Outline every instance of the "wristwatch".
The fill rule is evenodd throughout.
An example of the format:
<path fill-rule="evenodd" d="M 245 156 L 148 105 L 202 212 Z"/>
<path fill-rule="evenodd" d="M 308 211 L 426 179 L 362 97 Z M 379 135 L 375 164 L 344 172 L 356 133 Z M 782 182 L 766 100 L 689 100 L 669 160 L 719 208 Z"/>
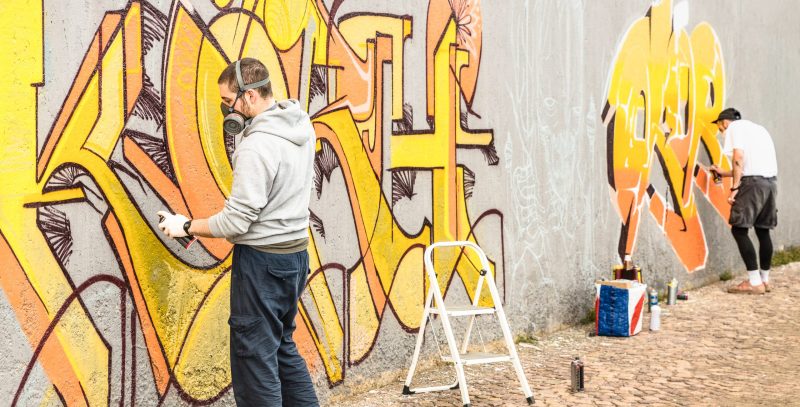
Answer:
<path fill-rule="evenodd" d="M 189 231 L 191 224 L 192 220 L 189 220 L 184 223 L 183 228 L 184 232 L 189 236 L 192 236 L 190 232 Z"/>

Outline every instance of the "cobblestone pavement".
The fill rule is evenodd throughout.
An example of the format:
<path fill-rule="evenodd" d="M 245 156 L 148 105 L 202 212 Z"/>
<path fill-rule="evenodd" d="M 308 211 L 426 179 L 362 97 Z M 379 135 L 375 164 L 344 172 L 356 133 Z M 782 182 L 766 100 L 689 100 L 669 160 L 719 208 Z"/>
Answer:
<path fill-rule="evenodd" d="M 597 405 L 604 406 L 658 405 L 749 406 L 800 406 L 800 262 L 774 269 L 771 273 L 772 292 L 765 295 L 751 296 L 727 294 L 724 288 L 740 279 L 725 283 L 721 282 L 689 292 L 689 300 L 670 306 L 662 305 L 661 332 L 648 332 L 649 314 L 645 314 L 642 333 L 632 338 L 588 337 L 589 326 L 575 327 L 549 335 L 532 344 L 521 344 L 517 347 L 538 406 Z M 525 406 L 526 402 L 519 388 L 513 369 L 509 363 L 466 367 L 471 406 Z M 461 406 L 459 390 L 402 396 L 402 378 L 393 384 L 339 401 L 331 400 L 332 405 L 363 406 Z M 575 395 L 569 391 L 569 365 L 573 356 L 580 356 L 585 363 L 586 391 Z M 442 384 L 454 377 L 452 366 L 442 365 L 416 375 L 415 385 Z"/>

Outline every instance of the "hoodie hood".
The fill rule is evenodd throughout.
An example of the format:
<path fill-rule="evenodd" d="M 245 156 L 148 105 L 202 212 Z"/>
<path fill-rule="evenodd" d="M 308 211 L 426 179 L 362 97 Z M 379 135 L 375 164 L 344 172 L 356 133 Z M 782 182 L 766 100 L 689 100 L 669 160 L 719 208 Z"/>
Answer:
<path fill-rule="evenodd" d="M 286 139 L 296 145 L 301 146 L 310 140 L 313 133 L 308 131 L 309 120 L 308 115 L 300 106 L 299 101 L 290 98 L 289 100 L 277 101 L 274 107 L 255 116 L 249 126 L 244 129 L 244 137 L 248 137 L 256 133 L 262 133 Z"/>

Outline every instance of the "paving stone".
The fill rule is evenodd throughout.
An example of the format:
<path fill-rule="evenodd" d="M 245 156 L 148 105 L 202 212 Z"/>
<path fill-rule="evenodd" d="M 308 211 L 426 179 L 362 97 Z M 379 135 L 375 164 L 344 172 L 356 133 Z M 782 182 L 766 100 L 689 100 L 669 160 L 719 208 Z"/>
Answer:
<path fill-rule="evenodd" d="M 647 405 L 666 406 L 705 405 L 768 406 L 800 406 L 800 389 L 796 379 L 800 349 L 800 270 L 800 262 L 774 269 L 770 275 L 774 287 L 771 293 L 759 296 L 735 296 L 725 292 L 728 284 L 718 283 L 691 291 L 690 300 L 663 307 L 661 332 L 653 333 L 645 331 L 632 338 L 589 337 L 590 326 L 574 327 L 541 338 L 535 345 L 518 347 L 519 354 L 538 406 L 594 405 L 599 406 Z M 509 365 L 485 365 L 466 368 L 471 406 L 527 406 L 513 370 Z M 364 407 L 369 406 L 462 406 L 459 390 L 402 396 L 397 383 L 358 395 L 349 395 L 339 401 L 332 399 L 331 405 Z M 586 392 L 570 393 L 569 363 L 576 354 L 586 363 Z M 452 376 L 452 367 L 440 366 L 418 373 L 415 383 L 426 383 Z M 649 326 L 649 314 L 645 314 L 643 326 Z M 404 377 L 406 372 L 397 372 Z"/>

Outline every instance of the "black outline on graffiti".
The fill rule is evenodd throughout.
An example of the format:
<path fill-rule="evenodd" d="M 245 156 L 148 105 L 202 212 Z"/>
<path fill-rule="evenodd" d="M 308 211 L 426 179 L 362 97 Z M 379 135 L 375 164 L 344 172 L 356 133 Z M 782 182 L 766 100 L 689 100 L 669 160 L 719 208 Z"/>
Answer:
<path fill-rule="evenodd" d="M 51 326 L 45 334 L 39 344 L 39 348 L 32 359 L 31 366 L 35 363 L 44 344 L 49 337 L 58 321 L 70 304 L 76 300 L 83 306 L 81 293 L 93 284 L 101 282 L 109 282 L 117 286 L 121 291 L 128 295 L 121 295 L 122 300 L 121 311 L 123 316 L 121 330 L 123 331 L 122 346 L 122 359 L 123 379 L 124 383 L 126 378 L 125 371 L 127 358 L 126 351 L 126 332 L 130 330 L 132 351 L 131 352 L 131 403 L 135 402 L 136 380 L 136 340 L 137 328 L 136 317 L 142 317 L 141 311 L 150 315 L 150 311 L 147 307 L 147 302 L 144 303 L 144 309 L 137 309 L 136 301 L 132 301 L 133 307 L 130 314 L 131 320 L 130 328 L 127 325 L 127 319 L 126 301 L 132 294 L 132 287 L 131 282 L 127 280 L 127 273 L 123 272 L 123 278 L 121 279 L 113 276 L 101 274 L 96 275 L 77 287 L 70 281 L 73 291 L 67 301 L 62 305 L 56 318 L 51 321 Z M 384 209 L 381 208 L 381 199 L 377 199 L 378 208 L 375 222 L 372 226 L 372 233 L 364 244 L 364 249 L 359 249 L 360 258 L 349 269 L 340 264 L 332 263 L 323 264 L 318 270 L 314 270 L 309 279 L 310 280 L 315 277 L 318 273 L 323 273 L 327 270 L 334 269 L 339 270 L 343 275 L 343 280 L 342 306 L 344 314 L 339 321 L 343 332 L 341 370 L 342 380 L 335 382 L 331 382 L 330 376 L 326 375 L 331 387 L 335 386 L 344 382 L 347 367 L 358 365 L 368 357 L 380 337 L 379 333 L 376 333 L 368 349 L 361 358 L 351 361 L 349 356 L 350 352 L 350 336 L 351 332 L 350 327 L 350 277 L 353 271 L 360 267 L 365 257 L 375 249 L 372 243 L 375 233 L 377 229 L 376 225 L 381 213 Z M 177 8 L 183 8 L 187 15 L 193 20 L 200 31 L 213 47 L 217 49 L 225 60 L 229 62 L 228 57 L 222 50 L 221 46 L 210 32 L 209 27 L 218 19 L 223 17 L 228 14 L 236 13 L 240 16 L 244 14 L 249 17 L 248 22 L 248 27 L 245 31 L 243 42 L 246 42 L 250 24 L 254 22 L 264 24 L 255 14 L 253 10 L 248 10 L 237 8 L 228 8 L 232 2 L 220 9 L 220 12 L 212 18 L 208 25 L 203 22 L 197 14 L 190 10 L 185 9 L 181 2 L 175 2 L 169 16 L 165 17 L 168 24 L 165 31 L 163 40 L 164 44 L 161 57 L 162 65 L 161 91 L 158 97 L 161 102 L 159 106 L 161 114 L 166 117 L 165 91 L 164 91 L 167 78 L 166 74 L 167 72 L 170 39 L 174 35 L 176 28 L 175 21 Z M 161 343 L 162 338 L 157 335 L 158 341 L 158 346 L 162 356 L 167 363 L 169 378 L 164 394 L 160 394 L 159 405 L 163 404 L 169 392 L 170 386 L 174 386 L 181 399 L 190 403 L 203 405 L 213 403 L 225 394 L 231 388 L 230 385 L 224 388 L 216 395 L 209 399 L 201 400 L 195 399 L 187 394 L 178 382 L 174 374 L 173 369 L 166 357 L 165 349 Z M 491 144 L 487 146 L 481 145 L 456 145 L 452 148 L 459 149 L 480 149 L 483 153 L 489 165 L 496 165 L 499 161 L 494 145 L 494 135 L 492 130 L 477 130 L 469 129 L 464 117 L 464 112 L 462 112 L 462 116 L 458 118 L 461 130 L 467 133 L 476 134 L 489 132 L 492 136 L 492 140 Z M 113 173 L 117 176 L 119 182 L 130 199 L 134 202 L 134 198 L 126 183 L 121 181 L 119 172 L 122 172 L 131 177 L 144 188 L 143 183 L 145 183 L 153 189 L 151 185 L 146 178 L 133 172 L 128 168 L 134 168 L 132 164 L 125 157 L 125 161 L 128 165 L 127 168 L 118 163 L 108 160 L 108 164 Z M 493 209 L 483 212 L 470 226 L 470 230 L 468 238 L 474 238 L 477 243 L 477 238 L 474 234 L 475 228 L 484 218 L 496 215 L 499 219 L 501 255 L 502 271 L 505 275 L 505 251 L 504 232 L 503 228 L 504 222 L 503 214 L 497 210 Z M 122 243 L 126 245 L 126 250 L 130 253 L 125 236 L 125 232 L 116 215 L 113 208 L 109 208 L 103 217 L 104 232 L 106 237 L 119 265 L 120 270 L 124 269 L 118 248 L 105 226 L 105 222 L 109 216 L 114 216 L 114 219 L 120 229 L 122 237 Z M 141 1 L 130 1 L 124 10 L 107 12 L 106 16 L 111 14 L 120 16 L 120 22 L 111 32 L 110 36 L 112 37 L 121 31 L 123 36 L 125 35 L 122 22 L 130 9 L 131 5 L 135 2 L 142 4 L 142 13 L 141 17 L 144 21 L 144 10 L 150 10 L 151 6 L 146 0 Z M 403 330 L 410 333 L 417 332 L 419 328 L 412 328 L 404 324 L 400 319 L 394 305 L 390 299 L 391 294 L 397 274 L 397 268 L 391 275 L 388 290 L 385 294 L 385 301 Z M 424 129 L 414 130 L 412 124 L 400 131 L 395 131 L 390 127 L 390 135 L 395 136 L 429 134 L 431 131 L 435 131 L 435 116 L 427 116 L 430 129 Z M 397 229 L 407 237 L 412 238 L 419 237 L 426 228 L 432 229 L 435 219 L 424 219 L 418 232 L 414 234 L 407 231 L 400 224 L 396 222 L 395 215 L 389 209 L 390 215 L 393 222 L 397 225 Z M 217 276 L 212 285 L 204 295 L 200 305 L 192 316 L 192 321 L 190 327 L 194 324 L 195 318 L 205 302 L 209 294 L 229 270 L 225 270 Z M 397 18 L 412 19 L 407 15 L 399 16 L 390 14 L 374 13 L 353 13 L 340 17 L 339 20 L 352 17 L 356 15 L 373 16 L 389 16 Z M 377 73 L 386 65 L 391 65 L 396 62 L 389 60 L 381 60 L 375 57 L 375 74 L 383 81 L 383 77 L 382 73 Z M 65 104 L 62 104 L 51 126 L 50 131 L 44 141 L 43 145 L 47 145 L 55 128 L 55 124 L 65 109 Z M 68 202 L 83 202 L 92 203 L 87 199 L 77 198 L 72 200 L 66 201 L 42 203 L 33 203 L 28 207 L 36 207 L 44 205 L 53 205 L 62 204 Z M 329 28 L 327 41 L 331 41 L 333 36 L 332 31 L 335 28 L 333 22 L 336 10 L 332 8 L 328 23 Z M 460 103 L 464 94 L 457 74 L 451 67 L 450 72 L 460 90 L 457 104 Z M 90 81 L 93 75 L 98 75 L 98 86 L 102 87 L 102 72 L 100 68 L 100 62 L 89 75 Z M 375 312 L 378 318 L 378 325 L 380 326 L 384 316 L 385 306 L 382 312 L 378 312 L 376 303 L 374 298 L 370 296 Z M 127 87 L 123 85 L 123 101 L 125 108 L 125 115 L 126 121 L 129 117 L 128 110 Z M 174 366 L 177 366 L 190 330 L 187 330 L 186 335 L 183 337 Z M 386 192 L 383 187 L 379 187 L 379 193 L 384 202 L 394 204 L 395 199 L 387 199 Z M 455 265 L 445 286 L 445 291 L 451 288 L 453 279 L 457 273 Z M 377 90 L 381 89 L 382 84 L 373 87 L 372 92 L 373 100 L 383 99 L 383 94 L 379 95 Z M 298 40 L 291 48 L 294 49 L 298 43 L 305 44 L 306 34 L 306 29 L 304 29 Z M 418 244 L 412 244 L 406 250 L 401 257 L 404 257 L 411 251 L 425 246 Z M 469 169 L 462 165 L 457 165 L 463 168 L 465 176 L 465 199 L 469 199 L 467 192 L 468 189 L 466 180 Z M 93 125 L 96 125 L 102 111 L 102 91 L 100 91 L 98 114 Z M 220 264 L 226 259 L 221 259 L 211 266 L 201 267 L 191 264 L 192 267 L 203 269 L 212 269 Z M 311 61 L 313 61 L 316 50 L 315 43 L 316 39 L 311 38 Z M 332 69 L 340 69 L 332 66 L 315 65 L 311 62 L 311 71 L 317 68 Z M 284 81 L 287 85 L 287 89 L 292 89 L 289 85 L 288 79 L 283 65 L 281 65 L 281 71 Z M 391 37 L 388 35 L 380 32 L 376 32 L 376 38 L 372 38 L 367 41 L 377 43 L 377 37 Z M 101 46 L 103 41 L 101 28 L 99 26 L 95 34 Z M 65 166 L 74 164 L 70 163 L 66 163 L 59 166 L 52 171 L 51 175 L 56 174 Z M 97 60 L 101 62 L 106 50 L 102 48 L 98 50 Z M 407 168 L 407 170 L 414 171 L 431 171 L 435 168 Z M 142 213 L 142 209 L 137 205 L 132 205 L 143 219 L 149 219 Z M 308 323 L 307 328 L 316 334 L 318 327 L 312 323 Z M 23 389 L 30 371 L 28 371 L 24 379 L 20 384 L 18 394 Z M 125 388 L 126 382 L 121 385 L 121 400 L 125 400 Z M 90 46 L 84 55 L 83 60 L 86 60 L 94 49 Z M 125 134 L 126 129 L 120 137 L 120 143 L 127 135 L 133 142 L 137 141 L 130 135 Z M 381 168 L 385 168 L 385 155 L 381 153 L 380 156 Z M 166 151 L 167 160 L 170 164 L 170 169 L 175 170 L 171 166 L 172 159 L 167 148 Z M 79 93 L 78 100 L 81 100 L 88 87 L 84 87 Z M 471 104 L 467 103 L 467 113 L 480 117 L 471 110 Z M 341 109 L 346 109 L 346 107 L 339 107 L 339 108 L 328 110 L 322 109 L 326 113 L 331 113 Z M 381 177 L 384 175 L 376 173 L 374 175 L 379 185 L 381 185 Z M 70 89 L 70 93 L 76 85 L 77 78 L 77 74 L 73 79 Z M 163 143 L 167 142 L 167 136 L 166 129 L 162 127 L 164 134 Z M 425 276 L 425 271 L 420 269 L 420 277 L 424 282 Z M 96 195 L 97 193 L 84 185 L 83 191 L 89 190 L 92 194 Z M 354 192 L 345 186 L 348 196 L 353 196 Z M 344 96 L 327 105 L 335 105 L 342 100 Z M 503 280 L 503 301 L 505 301 L 505 277 Z M 113 350 L 101 335 L 102 339 L 109 351 Z M 436 46 L 436 50 L 441 45 L 445 45 L 440 38 Z M 458 265 L 463 252 L 458 255 L 455 264 Z M 191 265 L 179 257 L 175 258 L 184 264 Z M 355 214 L 354 209 L 351 205 L 350 209 L 355 222 Z M 253 6 L 254 11 L 258 5 L 260 1 L 256 0 Z M 150 363 L 151 373 L 155 376 L 155 372 L 151 371 L 156 366 Z M 304 53 L 300 52 L 301 66 L 304 58 Z M 56 387 L 55 391 L 63 401 L 63 397 Z M 171 179 L 169 172 L 162 169 L 167 177 Z M 138 276 L 134 269 L 132 275 L 138 280 Z M 298 78 L 302 85 L 303 77 L 301 73 Z M 276 53 L 280 57 L 282 52 L 274 48 Z M 197 117 L 195 117 L 195 125 L 199 127 L 199 123 Z M 413 187 L 408 196 L 410 199 L 413 195 Z M 86 310 L 84 305 L 84 310 L 91 321 L 91 316 Z M 136 104 L 142 95 L 141 93 L 136 97 Z M 161 196 L 157 197 L 162 203 L 166 204 Z M 336 0 L 335 5 L 341 4 L 342 0 Z M 87 176 L 94 181 L 92 175 L 87 172 Z M 424 290 L 420 290 L 420 295 L 424 298 Z M 37 166 L 41 157 L 38 153 L 37 158 Z M 380 273 L 376 274 L 379 282 L 381 278 Z M 330 292 L 331 287 L 326 284 L 326 289 Z M 109 403 L 111 395 L 110 392 L 111 387 L 109 384 Z M 111 361 L 109 357 L 109 372 L 111 368 Z M 368 149 L 368 144 L 365 143 L 363 148 Z M 143 58 L 138 62 L 144 65 Z M 71 116 L 65 119 L 68 123 L 71 118 Z M 330 129 L 332 134 L 337 134 L 334 130 Z M 375 131 L 383 133 L 382 128 Z M 37 172 L 37 181 L 41 180 Z M 377 107 L 377 109 L 383 109 L 382 105 Z M 93 325 L 97 331 L 97 327 L 92 320 Z M 243 51 L 240 47 L 240 58 Z M 47 169 L 48 161 L 43 168 Z M 142 30 L 146 25 L 142 22 Z M 59 263 L 62 269 L 64 269 L 64 265 Z M 320 11 L 324 16 L 325 10 Z M 142 93 L 144 91 L 144 79 L 143 80 L 143 87 Z M 206 163 L 210 170 L 210 163 Z M 127 67 L 123 65 L 123 71 Z M 143 70 L 143 78 L 146 76 Z M 386 115 L 385 121 L 390 115 Z M 462 280 L 465 289 L 467 287 Z M 298 90 L 303 88 L 299 85 Z M 109 380 L 111 380 L 111 376 L 109 373 Z M 454 44 L 447 44 L 448 47 Z M 367 220 L 362 219 L 366 224 Z M 411 39 L 411 34 L 407 37 Z M 142 45 L 144 52 L 144 42 Z M 181 196 L 185 203 L 185 198 Z M 478 268 L 473 263 L 473 267 Z M 123 58 L 124 65 L 126 61 Z M 427 97 L 424 102 L 427 103 Z M 53 189 L 62 189 L 57 187 Z M 426 44 L 426 52 L 428 51 Z M 46 174 L 42 173 L 42 177 Z M 339 308 L 335 309 L 339 312 Z M 368 201 L 364 203 L 366 205 Z"/>

